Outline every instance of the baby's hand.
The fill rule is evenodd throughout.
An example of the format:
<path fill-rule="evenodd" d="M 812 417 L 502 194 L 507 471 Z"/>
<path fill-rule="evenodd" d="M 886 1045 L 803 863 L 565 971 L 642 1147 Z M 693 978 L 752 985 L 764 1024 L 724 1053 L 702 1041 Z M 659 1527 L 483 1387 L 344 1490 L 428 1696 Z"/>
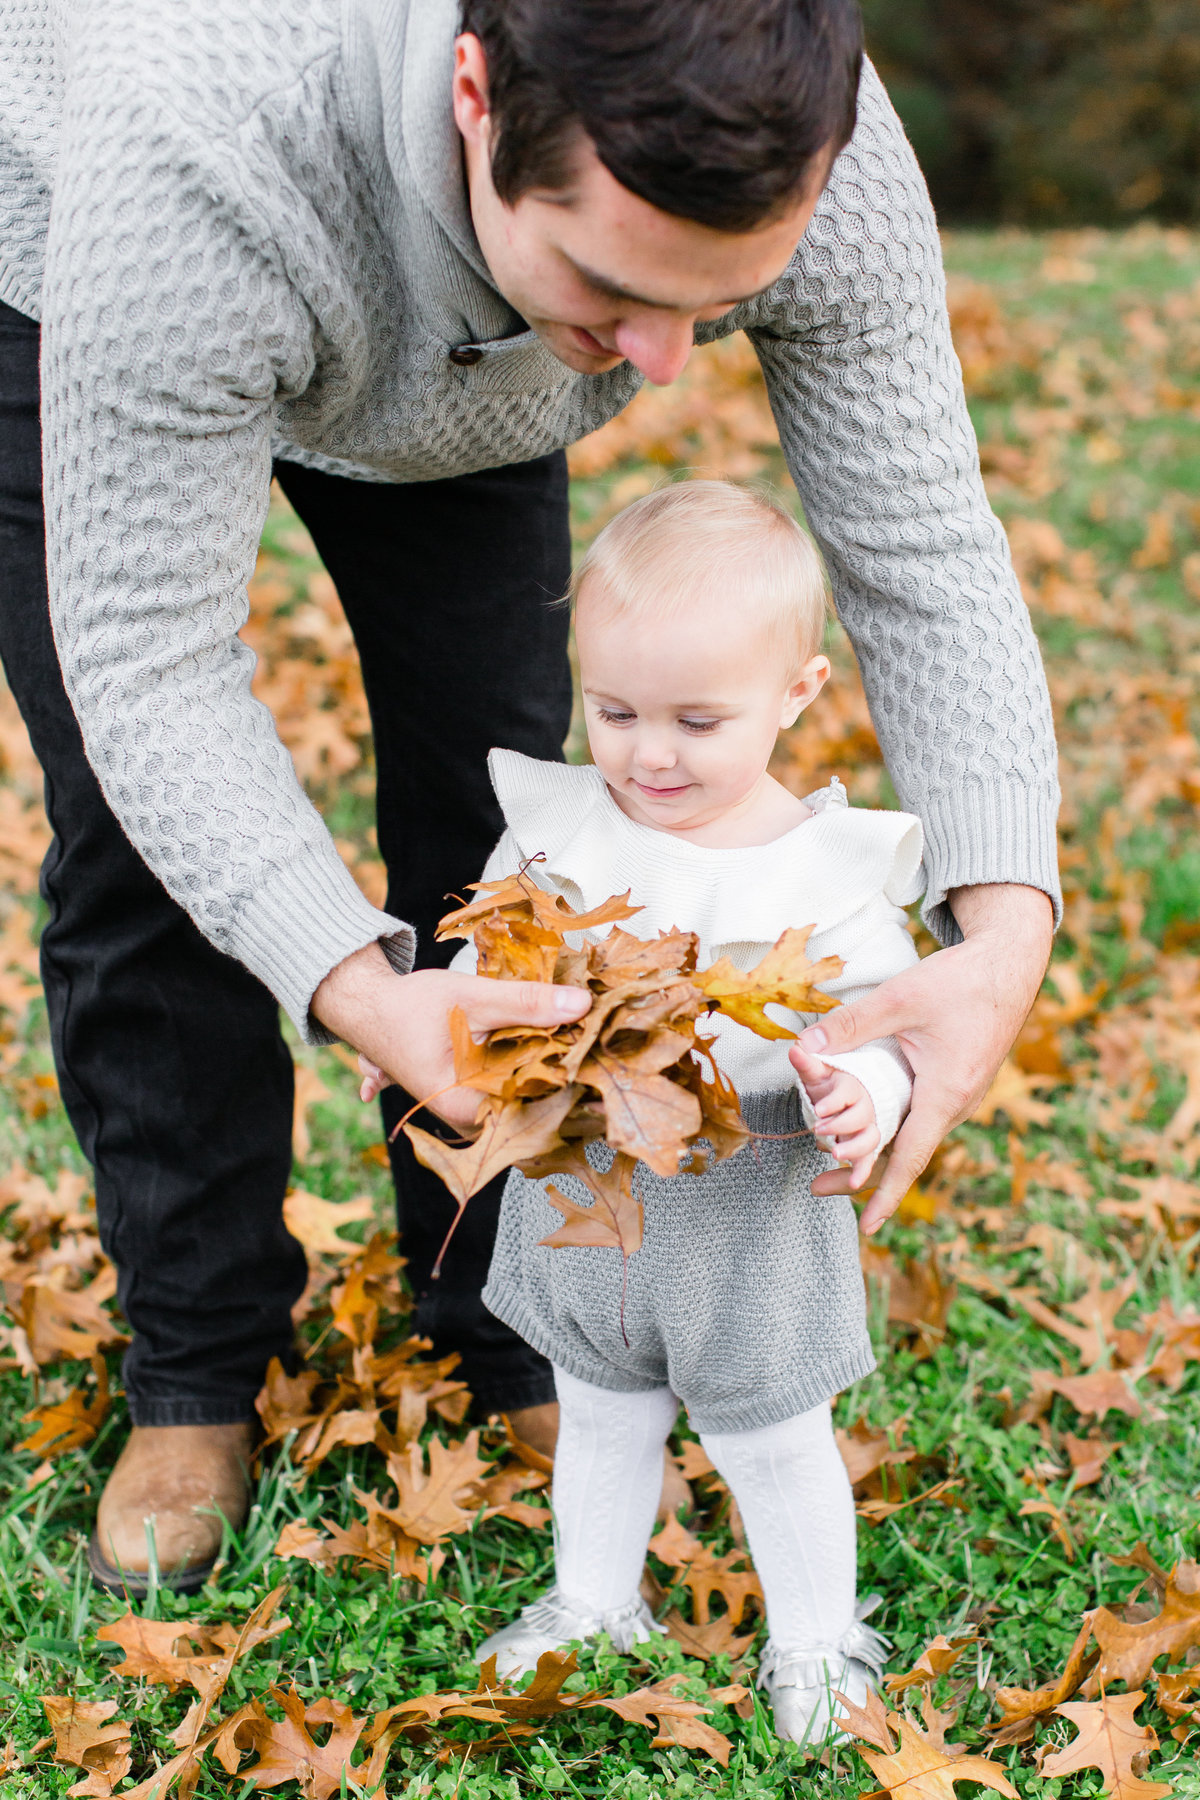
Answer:
<path fill-rule="evenodd" d="M 850 1167 L 850 1186 L 856 1190 L 867 1181 L 880 1147 L 880 1137 L 873 1104 L 867 1090 L 856 1077 L 827 1064 L 796 1046 L 790 1050 L 790 1057 L 816 1113 L 815 1135 L 818 1144 L 832 1154 L 842 1166 Z"/>
<path fill-rule="evenodd" d="M 360 1086 L 359 1095 L 360 1101 L 365 1103 L 374 1099 L 387 1087 L 393 1085 L 392 1079 L 377 1065 L 361 1054 L 357 1057 L 360 1072 L 364 1078 Z"/>

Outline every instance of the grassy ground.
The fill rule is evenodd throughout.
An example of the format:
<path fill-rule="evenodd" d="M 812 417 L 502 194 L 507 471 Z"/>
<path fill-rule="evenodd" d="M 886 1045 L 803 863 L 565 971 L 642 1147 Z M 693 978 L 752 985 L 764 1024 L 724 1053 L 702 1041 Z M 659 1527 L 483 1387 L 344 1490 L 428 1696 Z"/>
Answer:
<path fill-rule="evenodd" d="M 840 1399 L 838 1419 L 864 1441 L 881 1426 L 917 1455 L 862 1482 L 861 1590 L 885 1596 L 880 1619 L 903 1669 L 935 1634 L 976 1627 L 978 1641 L 934 1692 L 961 1710 L 953 1736 L 980 1750 L 996 1686 L 1037 1686 L 1059 1670 L 1087 1607 L 1121 1604 L 1142 1585 L 1140 1571 L 1113 1563 L 1141 1542 L 1165 1566 L 1196 1555 L 1200 1497 L 1200 1334 L 1171 1333 L 1194 1300 L 1200 1231 L 1200 1005 L 1195 978 L 1200 935 L 1200 766 L 1193 698 L 1200 666 L 1200 238 L 1143 230 L 1119 236 L 959 235 L 947 244 L 955 321 L 993 499 L 1005 518 L 1048 662 L 1063 744 L 1068 912 L 1047 994 L 981 1117 L 962 1128 L 867 1268 L 881 1372 Z M 354 1490 L 388 1487 L 378 1450 L 341 1447 L 306 1476 L 283 1453 L 265 1461 L 253 1512 L 215 1584 L 190 1603 L 159 1592 L 145 1616 L 236 1621 L 285 1578 L 290 1629 L 233 1669 L 227 1706 L 293 1680 L 306 1700 L 325 1694 L 367 1716 L 415 1694 L 474 1684 L 470 1647 L 545 1583 L 549 1533 L 497 1517 L 445 1538 L 446 1563 L 426 1587 L 344 1561 L 331 1570 L 272 1555 L 285 1524 L 361 1518 Z M 5 1791 L 19 1797 L 63 1794 L 81 1772 L 54 1764 L 41 1695 L 115 1701 L 133 1731 L 131 1786 L 168 1758 L 189 1695 L 115 1676 L 116 1651 L 95 1634 L 125 1608 L 90 1588 L 82 1556 L 91 1510 L 124 1431 L 119 1402 L 90 1441 L 49 1461 L 19 1446 L 26 1409 L 94 1382 L 87 1363 L 47 1355 L 31 1376 L 27 1338 L 10 1327 L 0 1452 L 0 1737 L 14 1740 Z M 855 1750 L 843 1749 L 818 1771 L 773 1739 L 767 1717 L 717 1701 L 709 1720 L 732 1740 L 729 1768 L 598 1710 L 563 1718 L 471 1759 L 471 1725 L 393 1749 L 384 1784 L 389 1795 L 758 1795 L 853 1796 L 876 1784 Z M 31 980 L 32 887 L 41 838 L 34 772 L 11 713 L 1 714 L 0 871 L 12 896 L 0 921 L 4 1023 L 0 1156 L 9 1245 L 0 1244 L 12 1328 L 30 1324 L 29 1281 L 65 1265 L 64 1292 L 82 1289 L 98 1269 L 76 1183 L 47 1201 L 63 1170 L 86 1174 L 55 1093 L 42 1009 Z M 273 511 L 249 631 L 264 660 L 263 686 L 350 862 L 369 889 L 380 877 L 369 834 L 371 771 L 352 655 L 334 599 L 294 519 Z M 652 395 L 575 455 L 579 532 L 673 466 L 781 476 L 749 358 L 735 344 L 705 354 L 681 389 Z M 376 1116 L 356 1105 L 351 1074 L 333 1052 L 300 1051 L 303 1107 L 296 1186 L 335 1202 L 369 1194 L 383 1223 L 389 1202 Z M 800 792 L 836 768 L 867 803 L 888 793 L 844 647 L 839 690 L 780 756 Z M 638 1661 L 585 1652 L 586 1682 L 617 1695 L 677 1670 L 698 1700 L 755 1664 L 689 1660 L 668 1640 Z M 1142 1712 L 1165 1740 L 1150 1773 L 1180 1796 L 1200 1796 L 1194 1752 L 1149 1700 Z M 1026 1744 L 995 1755 L 1021 1795 L 1101 1793 L 1100 1776 L 1041 1777 Z M 694 1527 L 717 1552 L 735 1547 L 727 1511 L 701 1491 Z M 254 1784 L 208 1759 L 196 1793 L 246 1795 Z M 1111 1409 L 1087 1389 L 1049 1394 L 1045 1381 L 1109 1370 Z M 1070 1448 L 1092 1437 L 1106 1460 L 1089 1485 Z M 326 1331 L 315 1367 L 347 1366 L 345 1341 Z M 403 1319 L 385 1311 L 380 1344 L 404 1337 Z M 1038 1729 L 1042 1745 L 1071 1738 L 1061 1718 Z M 326 1327 L 319 1305 L 304 1329 L 315 1339 Z"/>

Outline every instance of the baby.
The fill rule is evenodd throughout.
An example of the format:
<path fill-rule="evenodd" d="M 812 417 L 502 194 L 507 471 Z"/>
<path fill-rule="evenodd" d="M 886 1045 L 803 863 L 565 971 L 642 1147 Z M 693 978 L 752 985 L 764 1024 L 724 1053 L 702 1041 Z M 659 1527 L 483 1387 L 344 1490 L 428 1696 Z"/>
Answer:
<path fill-rule="evenodd" d="M 882 1671 L 885 1642 L 862 1621 L 875 1602 L 856 1605 L 855 1510 L 831 1424 L 831 1397 L 873 1369 L 851 1199 L 811 1195 L 813 1176 L 843 1163 L 859 1187 L 907 1110 L 912 1074 L 897 1044 L 885 1040 L 824 1061 L 716 1015 L 710 1022 L 719 1063 L 736 1084 L 754 1144 L 702 1174 L 663 1179 L 639 1164 L 636 1188 L 645 1205 L 644 1247 L 630 1260 L 623 1313 L 621 1256 L 614 1251 L 539 1245 L 562 1221 L 538 1182 L 513 1171 L 507 1185 L 485 1304 L 553 1362 L 561 1417 L 554 1470 L 555 1587 L 476 1651 L 509 1675 L 533 1668 L 544 1650 L 605 1632 L 623 1650 L 660 1630 L 638 1592 L 661 1483 L 663 1448 L 681 1405 L 737 1501 L 765 1598 L 770 1639 L 759 1672 L 780 1736 L 815 1748 L 827 1740 L 838 1688 L 861 1704 Z M 643 909 L 625 928 L 648 937 L 675 925 L 699 933 L 701 967 L 723 955 L 748 970 L 788 927 L 814 925 L 809 956 L 840 955 L 846 968 L 826 990 L 849 1002 L 917 960 L 900 906 L 920 893 L 921 825 L 907 814 L 849 808 L 840 782 L 800 801 L 767 772 L 777 735 L 818 698 L 830 668 L 820 649 L 826 614 L 824 573 L 812 542 L 788 514 L 768 500 L 722 482 L 691 481 L 661 489 L 625 509 L 596 539 L 573 582 L 580 672 L 592 766 L 565 766 L 494 750 L 490 770 L 508 827 L 483 873 L 490 880 L 529 865 L 528 877 L 582 910 L 627 887 Z M 586 1206 L 582 1184 L 557 1176 L 555 1185 Z M 475 949 L 467 945 L 453 966 L 470 971 Z M 775 1011 L 796 1032 L 812 1019 Z M 612 1153 L 598 1144 L 590 1153 L 604 1167 Z"/>

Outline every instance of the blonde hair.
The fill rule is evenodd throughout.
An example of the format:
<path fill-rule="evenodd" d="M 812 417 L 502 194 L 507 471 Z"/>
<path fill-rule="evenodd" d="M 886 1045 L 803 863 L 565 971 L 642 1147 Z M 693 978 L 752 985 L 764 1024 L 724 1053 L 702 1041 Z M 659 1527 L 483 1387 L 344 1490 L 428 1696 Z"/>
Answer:
<path fill-rule="evenodd" d="M 570 594 L 576 604 L 586 584 L 602 585 L 604 609 L 617 615 L 654 610 L 664 615 L 681 614 L 698 595 L 724 594 L 741 609 L 750 606 L 760 615 L 773 651 L 793 674 L 819 650 L 828 613 L 828 587 L 822 560 L 811 538 L 782 504 L 767 494 L 719 480 L 695 479 L 664 486 L 628 505 L 600 532 L 573 573 Z"/>

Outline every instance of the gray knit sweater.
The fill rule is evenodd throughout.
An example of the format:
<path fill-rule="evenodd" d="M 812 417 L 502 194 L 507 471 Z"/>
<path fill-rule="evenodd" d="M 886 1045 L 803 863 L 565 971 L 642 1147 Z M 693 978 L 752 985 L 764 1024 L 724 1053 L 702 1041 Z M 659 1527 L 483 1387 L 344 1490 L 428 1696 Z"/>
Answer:
<path fill-rule="evenodd" d="M 147 862 L 210 938 L 259 974 L 310 1036 L 309 998 L 334 964 L 375 938 L 406 968 L 413 934 L 360 895 L 299 785 L 267 711 L 250 696 L 252 655 L 237 637 L 267 501 L 272 450 L 366 480 L 413 482 L 534 457 L 592 431 L 628 403 L 640 380 L 626 365 L 597 377 L 560 366 L 492 287 L 470 224 L 449 100 L 454 0 L 0 0 L 0 298 L 43 322 L 45 463 L 51 605 L 64 676 L 107 800 Z M 745 328 L 759 353 L 790 468 L 831 569 L 839 612 L 854 642 L 899 799 L 925 826 L 931 922 L 950 936 L 943 895 L 953 885 L 1001 879 L 1056 891 L 1054 743 L 1042 668 L 999 527 L 985 499 L 946 317 L 937 233 L 921 175 L 876 76 L 865 73 L 858 125 L 789 269 L 772 290 L 696 333 L 704 339 Z M 470 368 L 447 359 L 464 342 L 484 352 Z"/>

